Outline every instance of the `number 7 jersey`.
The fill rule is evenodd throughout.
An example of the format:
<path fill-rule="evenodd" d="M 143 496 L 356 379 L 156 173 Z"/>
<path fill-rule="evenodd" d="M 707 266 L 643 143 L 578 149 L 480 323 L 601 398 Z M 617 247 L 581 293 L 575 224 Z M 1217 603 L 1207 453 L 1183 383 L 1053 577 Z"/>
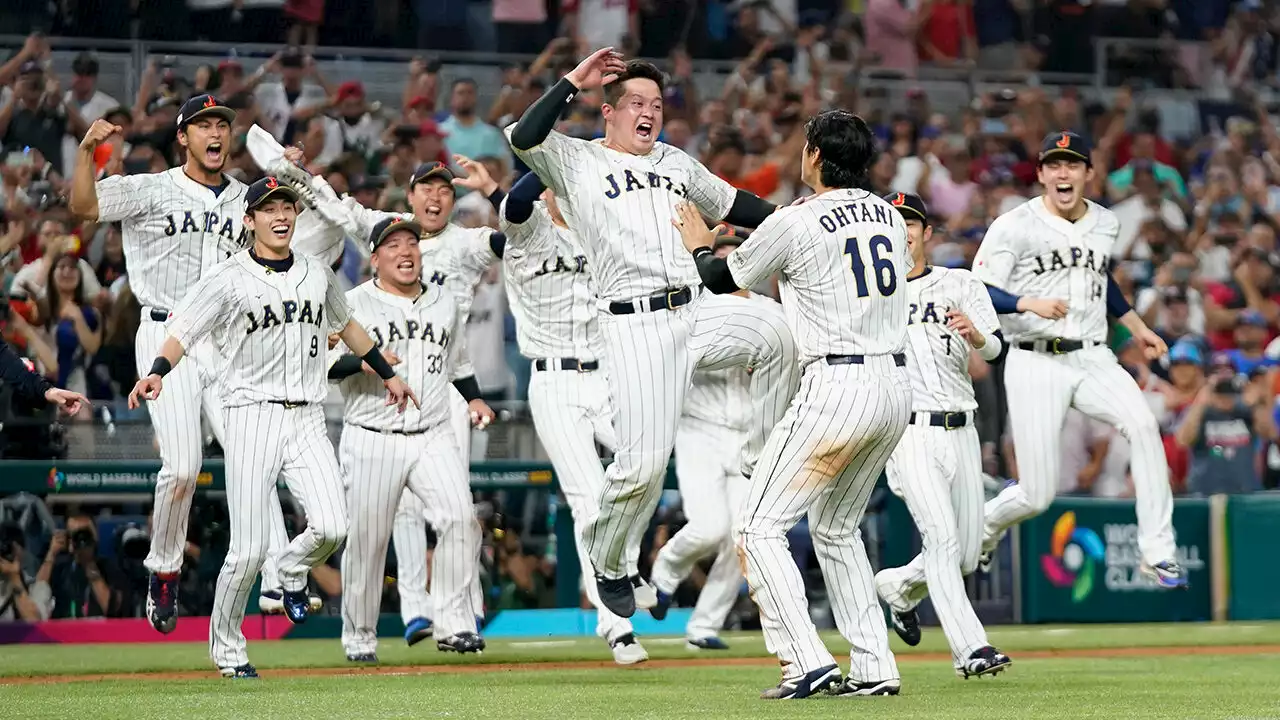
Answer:
<path fill-rule="evenodd" d="M 976 409 L 977 405 L 969 372 L 970 344 L 957 332 L 947 327 L 947 312 L 954 309 L 965 314 L 977 330 L 990 337 L 1001 327 L 985 286 L 968 270 L 928 267 L 925 273 L 907 281 L 908 315 L 908 363 L 913 389 L 912 411 L 921 412 L 962 412 Z"/>
<path fill-rule="evenodd" d="M 726 260 L 738 287 L 753 287 L 778 271 L 781 300 L 803 364 L 831 355 L 881 355 L 904 352 L 908 310 L 906 276 L 912 265 L 908 250 L 906 224 L 900 213 L 876 195 L 860 189 L 835 189 L 817 196 L 800 205 L 778 209 Z"/>

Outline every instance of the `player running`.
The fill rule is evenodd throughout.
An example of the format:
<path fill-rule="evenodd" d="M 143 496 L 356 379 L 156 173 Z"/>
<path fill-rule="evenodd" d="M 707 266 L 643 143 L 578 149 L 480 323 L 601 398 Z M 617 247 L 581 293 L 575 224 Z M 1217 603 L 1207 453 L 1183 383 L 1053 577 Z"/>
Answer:
<path fill-rule="evenodd" d="M 664 74 L 654 66 L 637 60 L 626 64 L 610 47 L 594 52 L 541 97 L 507 131 L 514 151 L 556 195 L 560 210 L 579 238 L 599 297 L 601 325 L 618 445 L 601 497 L 599 515 L 584 530 L 601 601 L 615 614 L 629 618 L 637 608 L 636 580 L 629 577 L 643 535 L 657 505 L 689 379 L 696 369 L 721 369 L 733 366 L 752 367 L 752 428 L 743 458 L 743 474 L 750 474 L 768 433 L 781 415 L 797 384 L 794 343 L 784 323 L 755 313 L 737 298 L 720 298 L 701 292 L 697 271 L 672 224 L 675 203 L 686 198 L 713 219 L 756 228 L 776 207 L 733 187 L 679 149 L 656 141 L 662 130 Z M 604 87 L 605 138 L 602 143 L 572 138 L 553 130 L 562 110 L 579 92 Z"/>
<path fill-rule="evenodd" d="M 1064 318 L 1046 319 L 1025 313 L 1005 316 L 1001 322 L 1011 345 L 1004 373 L 1013 439 L 1019 467 L 1019 480 L 986 504 L 983 551 L 993 551 L 1006 528 L 1044 511 L 1055 498 L 1062 426 L 1069 406 L 1117 428 L 1130 442 L 1142 568 L 1162 588 L 1186 587 L 1185 570 L 1177 563 L 1168 467 L 1156 420 L 1136 383 L 1107 346 L 1108 316 L 1118 319 L 1152 360 L 1167 353 L 1166 343 L 1132 309 L 1109 271 L 1119 225 L 1114 213 L 1084 198 L 1084 188 L 1094 175 L 1089 143 L 1071 131 L 1047 135 L 1038 157 L 1038 178 L 1045 192 L 997 218 L 989 228 L 975 257 L 974 274 L 987 284 L 1013 294 L 1065 299 L 1068 309 Z M 997 312 L 1011 312 L 1006 303 L 997 303 Z"/>
<path fill-rule="evenodd" d="M 904 499 L 922 538 L 922 552 L 906 566 L 881 570 L 875 577 L 877 593 L 891 608 L 895 630 L 908 645 L 918 645 L 921 635 L 915 606 L 929 593 L 952 652 L 955 670 L 962 678 L 999 673 L 1012 661 L 990 645 L 965 590 L 963 576 L 976 569 L 981 551 L 984 493 L 980 442 L 974 420 L 977 403 L 968 371 L 971 347 L 987 362 L 1001 362 L 1008 350 L 986 287 L 967 270 L 933 267 L 927 263 L 926 250 L 932 234 L 925 205 L 918 196 L 898 193 L 884 197 L 905 218 L 913 267 L 907 276 L 906 290 L 909 302 L 907 357 L 913 392 L 911 420 L 886 467 L 890 490 Z"/>
<path fill-rule="evenodd" d="M 419 404 L 412 391 L 395 374 L 364 329 L 350 318 L 350 309 L 332 271 L 313 257 L 293 254 L 289 248 L 296 217 L 297 193 L 268 176 L 246 190 L 244 225 L 252 231 L 255 242 L 206 274 L 178 305 L 166 327 L 166 337 L 148 373 L 139 380 L 129 395 L 129 408 L 162 397 L 163 378 L 178 366 L 187 348 L 195 347 L 218 328 L 225 329 L 226 376 L 221 386 L 226 426 L 227 503 L 230 515 L 230 546 L 217 580 L 210 640 L 210 655 L 225 677 L 257 678 L 256 670 L 248 661 L 242 624 L 256 575 L 267 556 L 271 532 L 263 513 L 269 513 L 277 476 L 282 476 L 306 513 L 307 526 L 277 556 L 285 613 L 293 623 L 305 622 L 310 610 L 305 581 L 311 568 L 327 559 L 343 543 L 348 527 L 341 474 L 326 429 L 322 404 L 326 396 L 326 337 L 334 332 L 384 380 L 390 403 L 403 410 L 409 400 Z"/>
<path fill-rule="evenodd" d="M 904 218 L 887 203 L 864 189 L 876 154 L 874 138 L 863 119 L 840 109 L 815 115 L 807 124 L 801 178 L 816 193 L 807 202 L 778 210 L 726 259 L 717 258 L 711 249 L 714 236 L 691 204 L 682 204 L 678 224 L 708 290 L 726 294 L 764 282 L 777 272 L 784 311 L 795 335 L 803 369 L 800 389 L 769 438 L 746 496 L 738 543 L 751 593 L 759 608 L 766 644 L 778 657 L 784 670 L 781 682 L 761 695 L 768 699 L 804 698 L 827 689 L 839 695 L 897 695 L 900 677 L 873 585 L 872 573 L 859 528 L 870 493 L 910 419 L 912 390 L 904 353 L 909 310 L 906 277 L 911 266 Z M 825 647 L 810 618 L 802 577 L 787 547 L 785 534 L 806 515 L 839 630 L 852 646 L 849 675 L 842 684 L 839 665 Z"/>

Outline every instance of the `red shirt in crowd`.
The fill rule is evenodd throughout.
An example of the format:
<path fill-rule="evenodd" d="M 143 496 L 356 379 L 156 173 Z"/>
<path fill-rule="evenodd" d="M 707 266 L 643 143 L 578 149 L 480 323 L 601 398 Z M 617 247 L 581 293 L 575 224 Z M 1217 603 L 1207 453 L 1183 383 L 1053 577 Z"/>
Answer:
<path fill-rule="evenodd" d="M 1221 308 L 1237 310 L 1244 309 L 1247 305 L 1242 295 L 1233 282 L 1228 284 L 1216 283 L 1207 283 L 1205 289 L 1206 299 Z M 1205 334 L 1213 351 L 1223 351 L 1235 348 L 1234 330 L 1228 330 L 1210 331 Z M 1268 328 L 1268 336 L 1263 346 L 1278 336 L 1274 328 Z M 1273 294 L 1270 299 L 1274 302 L 1280 303 L 1280 295 Z"/>
<path fill-rule="evenodd" d="M 921 38 L 920 56 L 923 61 L 929 62 L 939 59 L 932 53 L 935 49 L 943 58 L 960 59 L 964 54 L 964 38 L 974 39 L 975 33 L 972 5 L 954 0 L 940 0 L 930 5 L 925 11 L 926 15 L 921 26 Z"/>

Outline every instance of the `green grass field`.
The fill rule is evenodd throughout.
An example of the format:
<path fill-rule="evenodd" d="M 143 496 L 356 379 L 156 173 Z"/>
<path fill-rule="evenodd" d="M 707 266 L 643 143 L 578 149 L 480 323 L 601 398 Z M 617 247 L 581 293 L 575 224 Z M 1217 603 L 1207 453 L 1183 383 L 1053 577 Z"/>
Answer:
<path fill-rule="evenodd" d="M 777 682 L 778 672 L 757 634 L 726 635 L 733 648 L 725 653 L 689 652 L 679 638 L 642 638 L 654 662 L 630 668 L 613 667 L 603 642 L 587 638 L 492 642 L 483 656 L 463 658 L 439 653 L 427 643 L 411 649 L 390 637 L 380 647 L 381 668 L 348 668 L 336 639 L 251 643 L 250 656 L 264 677 L 257 682 L 220 679 L 211 668 L 204 644 L 0 646 L 0 718 L 173 718 L 178 712 L 196 718 L 285 718 L 303 720 L 374 718 L 655 718 L 812 718 L 846 714 L 882 718 L 1047 718 L 1280 720 L 1280 623 L 1257 624 L 1035 627 L 991 628 L 990 640 L 1015 658 L 1013 669 L 997 677 L 963 681 L 954 676 L 939 629 L 927 627 L 924 644 L 911 650 L 893 638 L 901 667 L 904 694 L 895 698 L 820 698 L 792 703 L 759 701 L 758 692 Z M 838 658 L 848 653 L 844 641 L 831 634 L 827 642 Z M 94 677 L 121 673 L 149 673 L 138 677 Z M 175 680 L 154 673 L 186 673 Z"/>

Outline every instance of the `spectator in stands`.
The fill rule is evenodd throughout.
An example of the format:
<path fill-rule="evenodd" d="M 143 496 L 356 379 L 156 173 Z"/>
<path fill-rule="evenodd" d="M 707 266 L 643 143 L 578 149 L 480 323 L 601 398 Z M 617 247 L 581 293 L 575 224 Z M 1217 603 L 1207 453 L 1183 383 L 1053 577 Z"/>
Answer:
<path fill-rule="evenodd" d="M 69 133 L 77 137 L 83 136 L 88 127 L 74 103 L 65 103 L 60 89 L 61 84 L 56 75 L 46 75 L 42 64 L 36 60 L 29 60 L 21 66 L 12 97 L 0 110 L 0 146 L 21 151 L 27 147 L 37 150 L 49 164 L 60 172 L 63 168 L 63 136 Z"/>
<path fill-rule="evenodd" d="M 1248 493 L 1260 489 L 1257 461 L 1258 440 L 1276 442 L 1278 435 L 1268 399 L 1251 383 L 1241 393 L 1241 380 L 1228 372 L 1215 374 L 1197 395 L 1185 414 L 1176 432 L 1177 442 L 1190 450 L 1190 467 L 1187 483 L 1188 492 L 1203 496 L 1219 493 Z"/>
<path fill-rule="evenodd" d="M 46 296 L 53 259 L 68 253 L 75 258 L 84 279 L 84 292 L 87 304 L 101 305 L 107 299 L 95 272 L 88 262 L 78 257 L 81 246 L 81 239 L 68 233 L 67 222 L 51 217 L 40 223 L 36 246 L 40 253 L 33 261 L 29 262 L 15 275 L 10 293 L 14 297 L 24 297 L 37 302 Z"/>
<path fill-rule="evenodd" d="M 477 87 L 475 81 L 469 78 L 459 78 L 452 84 L 450 94 L 450 111 L 447 118 L 440 123 L 440 129 L 449 136 L 449 152 L 471 158 L 496 157 L 504 159 L 504 172 L 495 178 L 505 175 L 505 168 L 510 166 L 510 151 L 505 138 L 500 130 L 484 122 L 477 114 Z"/>
<path fill-rule="evenodd" d="M 922 62 L 943 66 L 952 66 L 977 60 L 977 48 L 972 4 L 963 0 L 934 0 L 920 5 L 919 55 Z"/>
<path fill-rule="evenodd" d="M 867 0 L 863 21 L 866 40 L 865 50 L 869 60 L 876 68 L 896 71 L 908 77 L 915 77 L 917 65 L 916 38 L 918 23 L 915 13 L 897 0 Z"/>
<path fill-rule="evenodd" d="M 972 9 L 973 21 L 978 47 L 977 65 L 982 69 L 1003 71 L 1022 67 L 1023 59 L 1020 44 L 1024 37 L 1024 22 L 1019 9 L 1023 4 L 1012 0 L 974 0 Z M 1058 123 L 1064 128 L 1072 125 Z"/>
<path fill-rule="evenodd" d="M 1280 258 L 1275 258 L 1265 251 L 1247 247 L 1241 254 L 1240 260 L 1236 262 L 1229 281 L 1208 284 L 1206 302 L 1206 325 L 1212 346 L 1215 350 L 1224 350 L 1233 347 L 1235 330 L 1238 326 L 1241 314 L 1249 309 L 1259 314 L 1272 326 L 1280 316 L 1280 295 L 1277 291 L 1274 265 L 1280 264 Z M 1232 243 L 1238 242 L 1238 235 L 1233 233 L 1222 237 L 1214 242 L 1221 242 L 1224 248 L 1229 237 Z"/>
<path fill-rule="evenodd" d="M 335 107 L 344 152 L 354 152 L 366 158 L 381 148 L 381 137 L 385 129 L 385 122 L 371 113 L 367 104 L 363 84 L 355 80 L 342 83 L 338 88 Z"/>
<path fill-rule="evenodd" d="M 120 223 L 112 223 L 105 226 L 103 231 L 102 254 L 94 274 L 101 286 L 110 289 L 113 284 L 127 273 L 127 269 L 124 255 Z"/>
<path fill-rule="evenodd" d="M 1268 322 L 1259 312 L 1252 310 L 1245 310 L 1239 314 L 1234 334 L 1234 347 L 1225 351 L 1225 355 L 1229 359 L 1236 375 L 1252 375 L 1255 371 L 1275 366 L 1276 361 L 1266 356 L 1263 351 L 1268 342 Z"/>
<path fill-rule="evenodd" d="M 1187 228 L 1185 216 L 1179 204 L 1162 191 L 1162 187 L 1154 172 L 1154 162 L 1149 160 L 1135 160 L 1130 164 L 1133 194 L 1112 206 L 1121 227 L 1112 254 L 1115 258 L 1127 260 L 1146 260 L 1152 258 L 1152 250 L 1140 232 L 1145 222 L 1152 218 L 1159 219 L 1168 230 L 1179 234 L 1185 232 Z"/>
<path fill-rule="evenodd" d="M 18 621 L 30 623 L 39 622 L 49 619 L 53 606 L 53 595 L 48 581 L 51 562 L 47 559 L 35 576 L 29 575 L 25 568 L 27 555 L 24 545 L 26 541 L 21 528 L 14 523 L 6 522 L 0 525 L 0 622 L 11 622 Z M 51 546 L 50 557 L 56 552 Z"/>
<path fill-rule="evenodd" d="M 534 55 L 541 52 L 545 44 L 545 26 L 548 20 L 546 0 L 494 0 L 492 4 L 492 18 L 497 41 L 497 52 L 504 53 Z"/>
<path fill-rule="evenodd" d="M 89 303 L 85 288 L 86 276 L 75 256 L 68 252 L 55 257 L 48 272 L 45 300 L 41 310 L 46 330 L 53 341 L 58 357 L 57 385 L 88 393 L 93 398 L 104 398 L 101 388 L 89 388 L 85 373 L 89 361 L 101 346 L 103 331 L 101 317 Z"/>
<path fill-rule="evenodd" d="M 51 585 L 53 589 L 54 603 L 52 618 L 57 619 L 91 617 L 119 617 L 122 609 L 128 607 L 123 590 L 128 587 L 127 578 L 121 577 L 116 564 L 100 557 L 97 529 L 92 518 L 83 512 L 76 511 L 67 516 L 65 534 L 66 539 L 65 550 L 58 558 L 52 569 Z"/>
<path fill-rule="evenodd" d="M 1194 340 L 1202 342 L 1205 331 L 1205 312 L 1204 299 L 1199 289 L 1193 286 L 1197 265 L 1195 257 L 1188 252 L 1176 252 L 1157 270 L 1151 286 L 1143 288 L 1137 293 L 1135 308 L 1148 324 L 1165 338 L 1169 345 L 1185 337 L 1191 336 Z"/>
<path fill-rule="evenodd" d="M 314 60 L 295 47 L 290 47 L 268 60 L 259 70 L 251 84 L 257 83 L 267 74 L 279 74 L 279 82 L 262 82 L 256 85 L 256 102 L 262 127 L 272 133 L 278 142 L 287 145 L 293 143 L 296 130 L 295 115 L 302 111 L 308 111 L 307 115 L 315 114 L 317 106 L 324 106 L 332 93 L 325 80 L 316 68 Z M 303 82 L 309 78 L 314 82 L 310 83 Z"/>

